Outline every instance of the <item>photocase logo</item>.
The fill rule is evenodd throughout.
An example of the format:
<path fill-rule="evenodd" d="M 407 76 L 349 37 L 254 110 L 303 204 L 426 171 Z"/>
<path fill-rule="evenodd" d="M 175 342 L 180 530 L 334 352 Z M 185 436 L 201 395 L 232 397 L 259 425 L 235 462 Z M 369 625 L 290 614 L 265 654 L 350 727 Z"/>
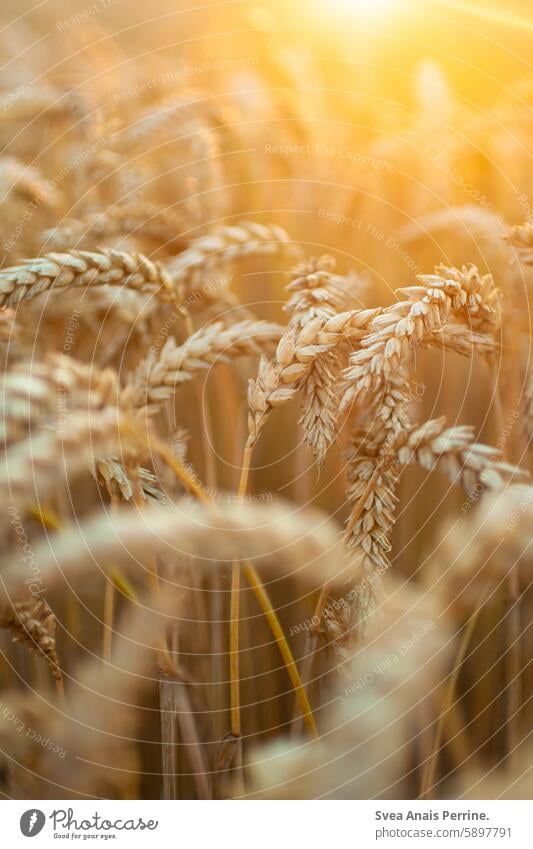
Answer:
<path fill-rule="evenodd" d="M 20 819 L 20 828 L 23 835 L 27 837 L 33 837 L 40 833 L 45 824 L 46 818 L 44 813 L 37 809 L 31 809 L 24 812 Z"/>

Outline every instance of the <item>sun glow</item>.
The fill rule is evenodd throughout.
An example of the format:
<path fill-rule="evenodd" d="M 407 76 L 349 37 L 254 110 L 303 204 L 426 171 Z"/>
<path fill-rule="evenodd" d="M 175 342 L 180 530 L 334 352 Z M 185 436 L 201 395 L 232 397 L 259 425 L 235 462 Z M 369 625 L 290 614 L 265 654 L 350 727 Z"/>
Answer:
<path fill-rule="evenodd" d="M 332 5 L 336 4 L 338 8 L 345 12 L 351 12 L 357 15 L 363 15 L 368 16 L 385 13 L 398 6 L 401 0 L 336 0 Z"/>

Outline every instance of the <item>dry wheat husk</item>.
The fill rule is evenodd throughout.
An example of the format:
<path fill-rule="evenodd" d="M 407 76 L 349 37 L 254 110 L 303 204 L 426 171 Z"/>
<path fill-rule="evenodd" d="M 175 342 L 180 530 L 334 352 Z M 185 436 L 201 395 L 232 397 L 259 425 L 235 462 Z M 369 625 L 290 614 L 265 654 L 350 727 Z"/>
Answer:
<path fill-rule="evenodd" d="M 118 236 L 133 236 L 156 240 L 167 248 L 174 248 L 183 243 L 183 238 L 180 234 L 184 228 L 184 220 L 173 211 L 146 201 L 112 207 L 103 212 L 90 213 L 83 218 L 66 220 L 56 227 L 44 231 L 42 237 L 44 244 L 56 251 L 63 251 L 71 249 L 98 245 Z"/>
<path fill-rule="evenodd" d="M 500 451 L 489 446 L 476 442 L 473 428 L 466 426 L 446 427 L 446 421 L 444 417 L 414 427 L 408 432 L 403 432 L 395 443 L 399 465 L 417 464 L 428 470 L 438 468 L 454 483 L 460 483 L 467 494 L 493 489 L 498 491 L 512 482 L 517 483 L 524 482 L 529 476 L 525 470 L 502 461 Z"/>

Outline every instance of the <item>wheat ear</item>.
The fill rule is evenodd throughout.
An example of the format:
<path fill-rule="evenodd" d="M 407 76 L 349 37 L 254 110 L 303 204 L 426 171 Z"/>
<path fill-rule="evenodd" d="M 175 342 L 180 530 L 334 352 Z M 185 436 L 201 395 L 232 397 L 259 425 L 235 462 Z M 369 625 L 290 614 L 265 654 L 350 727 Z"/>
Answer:
<path fill-rule="evenodd" d="M 16 602 L 12 605 L 3 607 L 0 611 L 0 627 L 9 629 L 13 635 L 15 641 L 25 643 L 28 647 L 44 656 L 48 661 L 53 676 L 58 682 L 62 682 L 62 675 L 56 649 L 55 631 L 56 627 L 56 619 L 46 600 L 41 597 L 32 597 L 28 601 Z"/>
<path fill-rule="evenodd" d="M 507 237 L 509 241 L 517 250 L 518 256 L 521 262 L 526 265 L 533 265 L 533 225 L 530 221 L 518 226 L 512 228 L 511 234 Z"/>
<path fill-rule="evenodd" d="M 490 275 L 480 276 L 475 266 L 461 270 L 439 267 L 436 275 L 422 275 L 418 277 L 421 285 L 398 290 L 396 294 L 404 299 L 386 309 L 374 319 L 368 335 L 361 341 L 360 348 L 350 357 L 350 367 L 344 372 L 348 385 L 343 396 L 342 407 L 346 407 L 367 392 L 378 390 L 388 378 L 404 366 L 410 353 L 422 344 L 426 344 L 441 333 L 445 333 L 445 326 L 450 319 L 464 321 L 475 331 L 481 333 L 493 333 L 498 319 L 498 296 Z"/>
<path fill-rule="evenodd" d="M 355 342 L 364 337 L 370 323 L 379 311 L 378 309 L 346 311 L 327 319 L 319 317 L 313 319 L 300 329 L 289 328 L 281 339 L 277 347 L 275 358 L 269 361 L 263 357 L 260 362 L 257 379 L 250 381 L 248 393 L 249 411 L 249 443 L 253 446 L 256 442 L 265 423 L 272 409 L 289 401 L 298 393 L 314 362 L 318 356 L 332 351 L 341 344 L 348 341 Z"/>
<path fill-rule="evenodd" d="M 11 306 L 50 290 L 57 291 L 77 287 L 109 285 L 128 288 L 144 294 L 153 294 L 164 301 L 171 302 L 176 301 L 176 292 L 168 272 L 157 263 L 140 254 L 133 254 L 105 248 L 98 252 L 73 250 L 63 253 L 49 253 L 37 258 L 26 260 L 20 265 L 0 270 L 0 306 Z"/>
<path fill-rule="evenodd" d="M 294 278 L 286 288 L 291 296 L 284 308 L 290 315 L 289 328 L 302 329 L 314 319 L 320 318 L 326 321 L 335 316 L 338 312 L 356 308 L 366 285 L 355 275 L 344 277 L 334 274 L 335 262 L 330 256 L 326 255 L 297 266 L 294 270 Z M 312 362 L 308 373 L 302 381 L 301 388 L 303 393 L 301 424 L 305 439 L 318 463 L 322 463 L 329 447 L 336 437 L 339 400 L 339 389 L 342 370 L 346 365 L 350 349 L 348 343 L 317 356 Z"/>
<path fill-rule="evenodd" d="M 270 256 L 280 253 L 295 254 L 295 248 L 286 232 L 282 228 L 275 225 L 267 226 L 253 222 L 243 221 L 237 225 L 221 227 L 210 234 L 200 237 L 193 241 L 190 247 L 168 263 L 167 267 L 175 284 L 179 287 L 185 297 L 194 291 L 202 289 L 208 293 L 204 285 L 210 282 L 210 276 L 237 260 L 258 256 Z"/>
<path fill-rule="evenodd" d="M 264 321 L 245 320 L 225 328 L 221 321 L 202 327 L 194 333 L 179 347 L 171 336 L 163 347 L 139 367 L 134 378 L 121 393 L 120 403 L 125 407 L 131 406 L 140 407 L 146 406 L 149 414 L 154 414 L 160 409 L 163 403 L 174 395 L 176 387 L 191 380 L 217 362 L 228 362 L 235 357 L 251 355 L 270 351 L 274 348 L 282 335 L 283 329 L 280 325 Z"/>

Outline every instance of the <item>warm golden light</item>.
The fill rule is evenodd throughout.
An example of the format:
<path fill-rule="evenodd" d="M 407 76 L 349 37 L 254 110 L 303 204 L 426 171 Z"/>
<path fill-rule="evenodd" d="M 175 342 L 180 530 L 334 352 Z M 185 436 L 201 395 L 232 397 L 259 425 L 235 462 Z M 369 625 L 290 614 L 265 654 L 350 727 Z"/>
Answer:
<path fill-rule="evenodd" d="M 388 11 L 399 4 L 400 0 L 336 0 L 337 7 L 347 12 L 352 12 L 356 14 L 368 16 Z"/>

